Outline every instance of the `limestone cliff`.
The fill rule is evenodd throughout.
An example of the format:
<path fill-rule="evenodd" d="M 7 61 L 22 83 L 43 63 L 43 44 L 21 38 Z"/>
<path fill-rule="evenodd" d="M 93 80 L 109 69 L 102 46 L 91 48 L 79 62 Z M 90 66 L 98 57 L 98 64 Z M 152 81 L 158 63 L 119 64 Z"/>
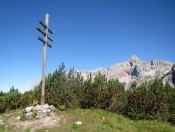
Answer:
<path fill-rule="evenodd" d="M 117 79 L 122 82 L 126 83 L 126 87 L 129 87 L 132 82 L 135 81 L 136 81 L 138 85 L 145 81 L 147 82 L 151 81 L 155 79 L 160 79 L 162 78 L 164 83 L 167 82 L 169 82 L 171 86 L 174 86 L 175 84 L 175 63 L 173 66 L 173 63 L 162 60 L 153 60 L 146 62 L 141 61 L 136 55 L 133 55 L 129 60 L 112 66 L 108 69 L 98 68 L 97 70 L 87 71 L 79 71 L 84 79 L 87 79 L 91 72 L 92 78 L 93 78 L 99 73 L 106 75 L 107 79 Z"/>

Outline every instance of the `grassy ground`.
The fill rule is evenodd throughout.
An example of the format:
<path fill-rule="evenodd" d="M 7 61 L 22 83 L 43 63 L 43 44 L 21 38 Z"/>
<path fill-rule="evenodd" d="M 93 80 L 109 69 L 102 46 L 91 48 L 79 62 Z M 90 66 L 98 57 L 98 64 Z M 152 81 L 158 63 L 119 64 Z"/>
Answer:
<path fill-rule="evenodd" d="M 101 110 L 85 109 L 87 110 L 77 109 L 75 110 L 70 110 L 62 112 L 58 112 L 58 114 L 62 115 L 61 121 L 57 124 L 52 127 L 45 127 L 35 130 L 37 132 L 88 132 L 114 132 L 118 131 L 125 132 L 175 132 L 175 128 L 174 126 L 164 122 L 152 121 L 137 121 L 131 120 L 120 115 Z M 5 124 L 0 126 L 0 132 L 8 131 L 7 132 L 19 131 L 20 128 L 12 125 L 13 126 L 8 125 L 8 128 Z M 32 128 L 26 128 L 21 131 L 27 132 L 31 132 L 29 131 L 32 130 Z M 77 121 L 81 121 L 83 123 L 80 125 L 76 125 L 75 122 Z M 7 117 L 6 120 L 11 119 L 11 118 Z M 17 116 L 17 113 L 13 115 Z M 15 112 L 18 113 L 20 112 Z M 5 115 L 0 115 L 3 116 Z"/>

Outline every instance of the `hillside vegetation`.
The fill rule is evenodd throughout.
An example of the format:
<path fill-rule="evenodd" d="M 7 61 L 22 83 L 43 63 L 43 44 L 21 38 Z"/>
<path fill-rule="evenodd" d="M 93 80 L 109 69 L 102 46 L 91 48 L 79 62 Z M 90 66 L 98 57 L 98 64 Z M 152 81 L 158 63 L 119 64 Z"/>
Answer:
<path fill-rule="evenodd" d="M 62 63 L 54 72 L 49 74 L 46 78 L 46 87 L 45 91 L 46 97 L 46 102 L 53 105 L 59 109 L 86 108 L 102 109 L 108 111 L 119 114 L 121 114 L 132 119 L 138 119 L 157 120 L 170 122 L 175 124 L 175 89 L 168 84 L 163 85 L 162 80 L 155 80 L 152 82 L 146 82 L 137 87 L 136 81 L 135 83 L 134 81 L 129 89 L 125 90 L 125 84 L 121 83 L 117 80 L 108 80 L 104 75 L 98 74 L 93 80 L 91 75 L 85 80 L 82 78 L 81 73 L 77 73 L 72 69 L 66 73 L 64 69 L 65 65 Z M 28 91 L 22 94 L 18 90 L 13 87 L 6 93 L 0 91 L 0 112 L 8 111 L 14 109 L 27 107 L 40 100 L 41 84 L 32 91 Z"/>
<path fill-rule="evenodd" d="M 77 109 L 73 110 L 69 110 L 61 112 L 57 112 L 56 117 L 56 119 L 52 120 L 48 120 L 48 118 L 43 119 L 48 121 L 45 123 L 39 119 L 33 119 L 25 121 L 21 121 L 16 119 L 16 117 L 20 115 L 21 111 L 13 111 L 9 113 L 3 114 L 1 114 L 1 122 L 4 122 L 4 124 L 0 126 L 0 132 L 28 132 L 32 131 L 41 132 L 73 132 L 114 132 L 118 131 L 125 132 L 140 132 L 144 131 L 151 132 L 153 131 L 158 132 L 173 132 L 175 131 L 175 127 L 169 124 L 164 122 L 154 121 L 141 121 L 131 120 L 120 115 L 102 110 L 92 109 Z M 76 125 L 75 122 L 76 122 L 79 121 L 83 123 L 80 125 Z"/>

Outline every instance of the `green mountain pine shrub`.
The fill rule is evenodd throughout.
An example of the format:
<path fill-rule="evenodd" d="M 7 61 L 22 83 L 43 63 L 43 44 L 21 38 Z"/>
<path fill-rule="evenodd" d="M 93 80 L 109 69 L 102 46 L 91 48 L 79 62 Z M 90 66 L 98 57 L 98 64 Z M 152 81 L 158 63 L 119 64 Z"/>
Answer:
<path fill-rule="evenodd" d="M 46 103 L 53 105 L 59 109 L 63 105 L 64 109 L 81 107 L 82 108 L 91 108 L 102 109 L 107 110 L 112 112 L 124 114 L 124 115 L 133 119 L 146 119 L 167 121 L 175 124 L 175 89 L 173 88 L 167 83 L 164 85 L 162 84 L 162 80 L 155 80 L 152 82 L 144 83 L 137 87 L 136 81 L 132 83 L 130 88 L 126 90 L 124 84 L 119 82 L 118 80 L 109 80 L 103 75 L 99 73 L 93 80 L 91 74 L 90 74 L 88 79 L 84 80 L 81 76 L 81 73 L 77 73 L 72 67 L 66 74 L 64 62 L 54 72 L 49 74 L 46 78 L 46 86 L 45 91 Z M 24 92 L 26 93 L 21 94 L 18 90 L 13 87 L 6 93 L 0 91 L 0 112 L 4 112 L 12 109 L 23 108 L 27 107 L 32 105 L 34 100 L 40 100 L 41 88 L 41 83 L 33 90 Z"/>

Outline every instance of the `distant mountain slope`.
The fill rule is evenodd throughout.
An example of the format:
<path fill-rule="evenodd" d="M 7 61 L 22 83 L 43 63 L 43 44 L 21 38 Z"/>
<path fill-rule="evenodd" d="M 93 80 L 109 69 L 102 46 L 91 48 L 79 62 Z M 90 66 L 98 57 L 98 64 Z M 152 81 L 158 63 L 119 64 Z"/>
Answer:
<path fill-rule="evenodd" d="M 168 83 L 172 86 L 175 86 L 175 63 L 173 66 L 173 63 L 162 60 L 153 60 L 146 62 L 142 61 L 135 55 L 133 55 L 128 61 L 124 61 L 124 62 L 113 65 L 110 67 L 108 68 L 110 69 L 99 68 L 95 70 L 88 71 L 82 70 L 76 70 L 76 72 L 80 72 L 82 77 L 86 80 L 90 75 L 90 73 L 93 79 L 99 73 L 103 74 L 101 75 L 106 75 L 107 79 L 117 79 L 121 82 L 122 82 L 126 84 L 126 88 L 128 88 L 134 80 L 139 85 L 144 82 L 148 82 L 157 79 L 163 79 L 163 83 L 170 82 Z M 38 81 L 32 85 L 31 89 L 33 89 L 39 84 L 41 80 Z"/>
<path fill-rule="evenodd" d="M 153 60 L 146 62 L 141 61 L 136 55 L 133 55 L 129 60 L 112 66 L 108 69 L 99 68 L 95 70 L 89 71 L 84 71 L 78 70 L 78 72 L 81 72 L 82 77 L 85 79 L 87 79 L 91 72 L 92 78 L 93 78 L 99 73 L 106 75 L 107 79 L 117 79 L 121 82 L 127 83 L 126 84 L 126 86 L 129 87 L 132 82 L 135 81 L 136 81 L 138 85 L 145 81 L 148 82 L 153 80 L 162 78 L 164 83 L 165 83 L 167 80 L 172 87 L 174 85 L 175 71 L 175 66 L 174 64 L 174 69 L 171 67 L 173 67 L 173 63 L 162 60 Z"/>

